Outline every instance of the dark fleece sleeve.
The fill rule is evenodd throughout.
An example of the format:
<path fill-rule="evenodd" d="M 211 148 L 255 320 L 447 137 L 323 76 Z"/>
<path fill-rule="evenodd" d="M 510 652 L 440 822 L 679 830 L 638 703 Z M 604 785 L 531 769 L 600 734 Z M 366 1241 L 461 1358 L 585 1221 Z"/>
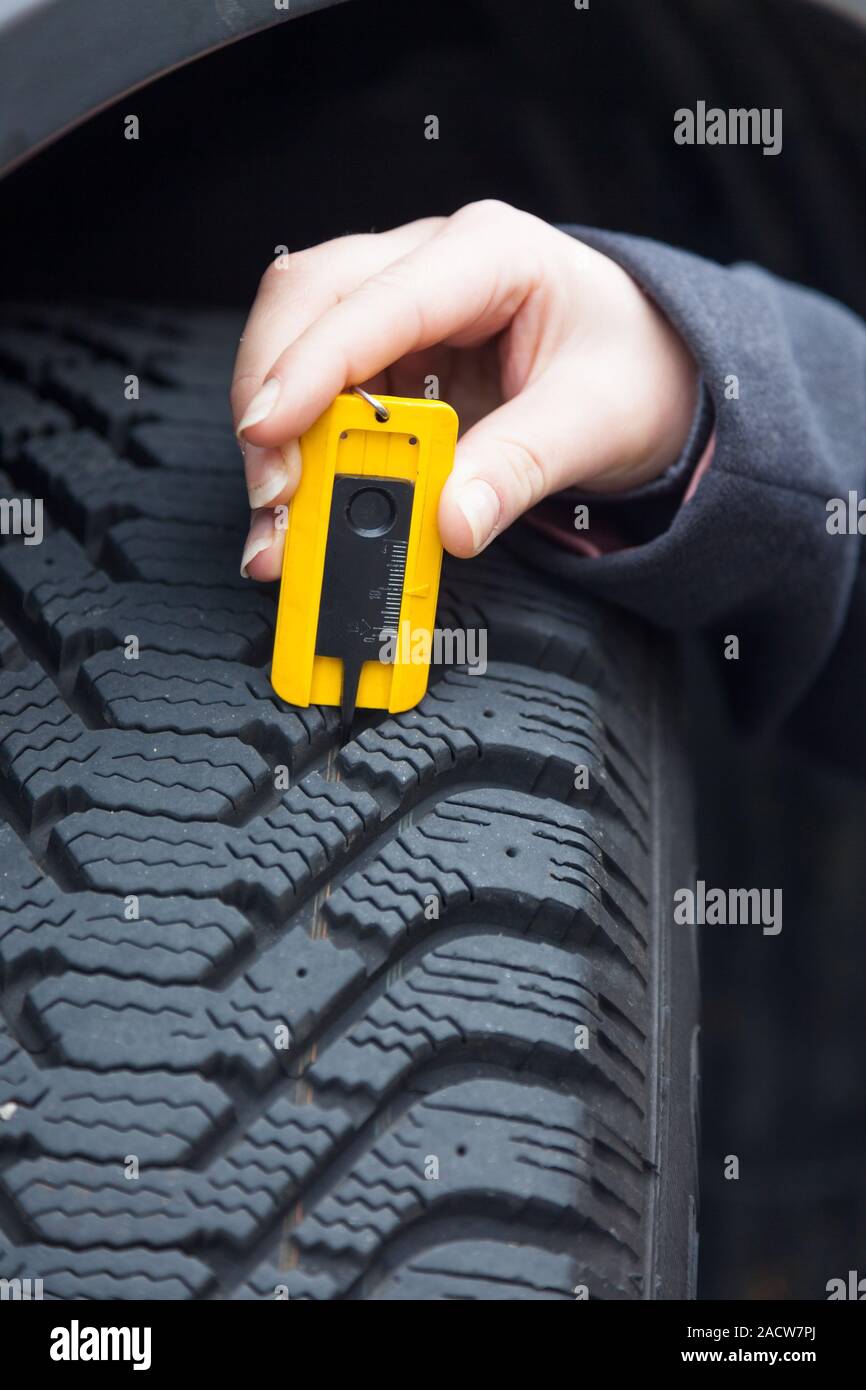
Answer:
<path fill-rule="evenodd" d="M 533 562 L 670 630 L 708 634 L 736 716 L 749 731 L 767 731 L 791 720 L 810 743 L 866 773 L 866 745 L 854 736 L 866 697 L 866 573 L 860 534 L 829 534 L 827 500 L 866 492 L 866 327 L 858 317 L 822 295 L 787 283 L 750 264 L 725 268 L 642 238 L 571 227 L 565 229 L 621 264 L 665 312 L 693 351 L 716 419 L 713 460 L 690 501 L 673 509 L 663 529 L 630 548 L 590 559 L 572 553 L 541 532 L 524 525 L 513 541 Z M 724 637 L 739 637 L 739 660 L 723 659 Z"/>

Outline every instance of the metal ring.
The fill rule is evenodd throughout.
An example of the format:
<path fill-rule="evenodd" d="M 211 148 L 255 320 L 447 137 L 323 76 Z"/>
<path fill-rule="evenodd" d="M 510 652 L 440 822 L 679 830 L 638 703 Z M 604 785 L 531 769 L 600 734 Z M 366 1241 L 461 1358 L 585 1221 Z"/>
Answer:
<path fill-rule="evenodd" d="M 390 411 L 383 403 L 373 396 L 360 386 L 350 386 L 350 391 L 359 394 L 374 410 L 377 420 L 384 423 L 390 419 Z"/>

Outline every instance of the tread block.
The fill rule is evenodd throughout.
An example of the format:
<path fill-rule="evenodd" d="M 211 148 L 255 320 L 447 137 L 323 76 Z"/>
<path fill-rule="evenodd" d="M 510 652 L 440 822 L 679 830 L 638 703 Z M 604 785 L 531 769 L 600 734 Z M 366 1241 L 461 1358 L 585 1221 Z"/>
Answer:
<path fill-rule="evenodd" d="M 439 803 L 431 813 L 387 843 L 375 859 L 331 893 L 324 910 L 335 928 L 349 928 L 389 949 L 421 920 L 431 897 L 441 903 L 440 913 L 498 910 L 509 924 L 530 925 L 543 911 L 550 933 L 568 934 L 583 945 L 594 943 L 620 956 L 641 976 L 646 970 L 645 900 L 639 886 L 644 880 L 644 856 L 620 837 L 616 843 L 590 813 L 519 793 L 481 790 L 456 794 Z"/>
<path fill-rule="evenodd" d="M 242 468 L 241 455 L 234 436 L 222 428 L 155 422 L 135 426 L 130 431 L 127 448 L 129 456 L 136 463 L 155 470 L 170 470 L 185 473 L 227 475 L 234 481 Z"/>
<path fill-rule="evenodd" d="M 123 1065 L 137 1071 L 157 1068 L 186 1072 L 197 1069 L 210 1076 L 239 1070 L 257 1086 L 275 1077 L 314 1025 L 323 1009 L 334 1007 L 344 994 L 365 976 L 364 964 L 356 952 L 339 950 L 328 939 L 312 939 L 298 927 L 279 939 L 247 972 L 222 992 L 183 984 L 158 984 L 110 975 L 72 975 L 44 980 L 29 990 L 24 1003 L 24 1015 L 55 1056 L 72 1065 L 102 1071 Z"/>
<path fill-rule="evenodd" d="M 483 675 L 474 675 L 461 668 L 447 672 L 428 693 L 419 707 L 366 731 L 340 752 L 340 761 L 346 772 L 372 787 L 389 786 L 399 798 L 411 787 L 456 769 L 493 780 L 506 776 L 510 786 L 566 802 L 573 800 L 614 812 L 642 838 L 646 830 L 646 776 L 640 730 L 615 714 L 602 718 L 597 697 L 591 689 L 554 675 L 536 676 L 519 666 L 496 663 Z M 589 786 L 577 796 L 574 791 L 577 767 L 585 767 Z"/>
<path fill-rule="evenodd" d="M 138 1181 L 127 1180 L 122 1164 L 46 1158 L 14 1161 L 0 1176 L 0 1186 L 8 1195 L 37 1239 L 62 1242 L 80 1252 L 92 1245 L 120 1248 L 145 1244 L 155 1249 L 182 1248 L 197 1241 L 218 1240 L 237 1250 L 251 1245 L 322 1159 L 352 1129 L 348 1117 L 281 1098 L 252 1124 L 245 1139 L 204 1173 L 142 1164 Z"/>
<path fill-rule="evenodd" d="M 488 634 L 488 659 L 518 662 L 535 670 L 556 671 L 588 685 L 619 704 L 633 688 L 646 689 L 650 679 L 649 648 L 639 624 L 622 610 L 606 609 L 579 592 L 554 586 L 511 554 L 506 536 L 489 547 L 480 557 L 467 561 L 445 556 L 437 622 L 443 628 L 484 628 Z"/>
<path fill-rule="evenodd" d="M 6 670 L 20 667 L 26 664 L 27 659 L 13 631 L 4 623 L 0 620 L 0 670 Z"/>
<path fill-rule="evenodd" d="M 270 596 L 241 586 L 216 589 L 186 587 L 180 591 L 170 584 L 156 586 L 130 581 L 114 581 L 92 565 L 85 551 L 67 534 L 59 531 L 48 545 L 7 547 L 0 551 L 0 584 L 13 604 L 22 609 L 40 640 L 54 653 L 59 664 L 76 663 L 100 648 L 123 648 L 129 634 L 137 635 L 141 652 L 183 653 L 259 665 L 272 646 L 273 605 Z"/>
<path fill-rule="evenodd" d="M 154 1165 L 178 1164 L 192 1161 L 205 1141 L 211 1142 L 234 1115 L 231 1103 L 219 1087 L 199 1076 L 180 1076 L 155 1071 L 143 1075 L 120 1069 L 110 1073 L 94 1073 L 83 1077 L 80 1070 L 61 1067 L 38 1071 L 27 1056 L 8 1036 L 0 1035 L 0 1083 L 3 1089 L 3 1117 L 0 1121 L 0 1155 L 37 1150 L 58 1159 L 73 1159 L 85 1154 L 97 1161 L 124 1165 L 130 1155 Z"/>
<path fill-rule="evenodd" d="M 171 731 L 181 734 L 206 734 L 214 738 L 236 738 L 253 745 L 267 759 L 295 771 L 311 758 L 324 754 L 334 741 L 339 722 L 337 711 L 316 706 L 301 710 L 287 705 L 275 693 L 265 672 L 249 668 L 230 670 L 225 662 L 153 653 L 135 663 L 121 659 L 116 652 L 102 651 L 85 661 L 79 674 L 78 689 L 104 722 L 116 728 L 154 732 Z"/>
<path fill-rule="evenodd" d="M 146 420 L 163 419 L 187 422 L 192 418 L 206 425 L 219 425 L 226 429 L 231 429 L 231 419 L 225 386 L 215 384 L 206 389 L 199 387 L 192 393 L 184 393 L 140 378 L 137 399 L 126 399 L 126 377 L 131 374 L 139 375 L 128 361 L 112 362 L 52 363 L 46 374 L 46 386 L 56 400 L 82 424 L 103 433 L 116 445 L 122 445 L 132 424 Z"/>
<path fill-rule="evenodd" d="M 187 349 L 167 348 L 163 345 L 155 345 L 145 358 L 145 367 L 151 377 L 161 384 L 194 392 L 204 391 L 225 393 L 226 383 L 231 381 L 237 340 L 223 348 L 215 346 L 205 349 L 200 342 L 192 353 Z"/>
<path fill-rule="evenodd" d="M 22 385 L 0 378 L 0 460 L 10 462 L 16 457 L 24 442 L 43 436 L 50 436 L 67 431 L 72 427 L 73 422 L 67 412 L 49 400 L 44 400 Z"/>
<path fill-rule="evenodd" d="M 47 373 L 51 366 L 82 364 L 88 360 L 87 355 L 77 346 L 44 332 L 20 327 L 11 328 L 0 322 L 0 369 L 37 391 L 44 387 Z M 54 406 L 67 422 L 67 427 L 71 428 L 74 422 L 66 412 Z M 52 405 L 50 401 L 39 400 L 41 404 Z"/>
<path fill-rule="evenodd" d="M 44 976 L 62 969 L 89 974 L 110 970 L 112 976 L 161 984 L 198 983 L 210 978 L 219 970 L 253 954 L 255 935 L 250 923 L 235 909 L 218 902 L 189 898 L 141 897 L 133 904 L 124 896 L 93 893 L 65 893 L 39 867 L 9 828 L 0 826 L 0 985 L 5 988 L 26 972 Z"/>
<path fill-rule="evenodd" d="M 47 500 L 49 506 L 88 543 L 101 535 L 115 523 L 129 517 L 144 517 L 170 523 L 181 519 L 189 529 L 190 546 L 195 550 L 204 544 L 200 528 L 224 530 L 242 540 L 250 512 L 240 464 L 233 475 L 225 472 L 207 480 L 207 486 L 192 484 L 185 472 L 144 468 L 118 458 L 106 440 L 86 428 L 36 439 L 20 448 L 14 474 L 19 481 Z M 226 580 L 238 578 L 239 554 Z"/>
<path fill-rule="evenodd" d="M 69 816 L 52 830 L 53 845 L 85 883 L 106 892 L 194 893 L 198 896 L 232 897 L 242 909 L 256 903 L 261 910 L 278 915 L 286 911 L 297 893 L 347 854 L 377 826 L 381 813 L 378 803 L 366 793 L 311 772 L 284 794 L 277 808 L 240 828 L 221 826 L 198 828 L 161 817 L 125 814 L 122 828 L 105 812 L 91 811 Z"/>
<path fill-rule="evenodd" d="M 135 517 L 109 526 L 104 535 L 102 554 L 106 563 L 117 577 L 161 584 L 225 587 L 228 582 L 237 581 L 240 551 L 239 537 L 232 531 L 215 528 L 208 529 L 206 548 L 201 545 L 201 532 L 182 519 L 171 521 Z M 276 600 L 276 586 L 261 587 L 260 592 Z"/>
<path fill-rule="evenodd" d="M 237 343 L 243 328 L 243 316 L 224 310 L 197 311 L 195 316 L 185 315 L 182 322 L 176 313 L 135 305 L 73 306 L 58 316 L 62 332 L 100 357 L 107 357 L 120 362 L 131 362 L 143 370 L 156 358 L 163 356 L 187 364 L 191 361 L 221 361 L 230 373 Z"/>
<path fill-rule="evenodd" d="M 641 1001 L 625 985 L 618 991 L 619 1013 L 629 1010 L 630 1028 L 605 1013 L 598 999 L 601 988 L 595 963 L 554 947 L 503 936 L 468 936 L 436 946 L 385 988 L 344 1036 L 327 1048 L 308 1072 L 316 1087 L 346 1094 L 357 1091 L 374 1098 L 390 1093 L 426 1062 L 463 1061 L 468 1048 L 516 1071 L 523 1067 L 543 1065 L 557 1081 L 576 1077 L 602 1098 L 634 1149 L 640 1150 L 643 1104 L 644 1066 L 635 1019 L 642 1021 Z M 577 1029 L 586 1029 L 586 1047 L 576 1050 Z"/>
<path fill-rule="evenodd" d="M 0 735 L 0 773 L 20 813 L 31 826 L 47 818 L 92 806 L 112 811 L 131 810 L 168 814 L 180 820 L 230 819 L 239 816 L 254 798 L 272 784 L 271 769 L 254 749 L 236 739 L 213 740 L 201 734 L 183 738 L 170 732 L 151 734 L 136 731 L 87 729 L 60 697 L 55 686 L 33 662 L 22 668 L 0 673 L 0 728 L 10 731 Z"/>
<path fill-rule="evenodd" d="M 413 1103 L 388 1134 L 377 1137 L 351 1170 L 292 1233 L 293 1244 L 313 1265 L 315 1255 L 329 1257 L 342 1266 L 338 1292 L 346 1294 L 359 1274 L 390 1243 L 428 1215 L 450 1207 L 456 1212 L 495 1212 L 503 1219 L 520 1219 L 532 1211 L 540 1223 L 585 1230 L 591 1243 L 637 1265 L 639 1223 L 627 1199 L 628 1185 L 585 1109 L 576 1100 L 507 1081 L 486 1079 L 445 1087 L 436 1094 Z M 436 1160 L 438 1177 L 429 1178 L 431 1160 Z"/>
<path fill-rule="evenodd" d="M 445 1300 L 476 1301 L 553 1301 L 574 1299 L 574 1285 L 584 1282 L 574 1260 L 566 1255 L 526 1245 L 512 1246 L 490 1240 L 466 1240 L 437 1245 L 410 1258 L 386 1277 L 371 1296 L 376 1301 L 440 1301 Z"/>
<path fill-rule="evenodd" d="M 148 1301 L 179 1301 L 205 1298 L 216 1284 L 210 1267 L 198 1259 L 175 1252 L 152 1251 L 144 1247 L 121 1250 L 97 1248 L 87 1251 L 62 1249 L 49 1245 L 8 1246 L 0 1240 L 0 1266 L 4 1277 L 43 1281 L 41 1295 L 45 1300 Z"/>

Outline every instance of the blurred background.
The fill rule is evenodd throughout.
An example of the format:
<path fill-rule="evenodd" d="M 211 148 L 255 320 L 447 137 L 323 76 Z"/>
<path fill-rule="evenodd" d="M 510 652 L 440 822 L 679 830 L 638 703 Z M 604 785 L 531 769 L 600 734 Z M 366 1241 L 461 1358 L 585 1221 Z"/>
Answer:
<path fill-rule="evenodd" d="M 246 306 L 278 244 L 294 249 L 348 232 L 377 229 L 484 197 L 499 197 L 555 222 L 589 223 L 648 235 L 726 262 L 744 258 L 831 294 L 866 316 L 864 169 L 866 18 L 858 28 L 834 6 L 785 0 L 595 0 L 582 12 L 569 0 L 439 0 L 435 7 L 392 0 L 354 0 L 226 48 L 127 97 L 0 182 L 4 295 Z M 823 1298 L 828 1279 L 866 1271 L 866 950 L 866 791 L 839 769 L 818 766 L 792 743 L 746 744 L 730 726 L 711 672 L 695 651 L 688 675 L 702 875 L 711 884 L 783 887 L 785 928 L 777 938 L 741 928 L 703 928 L 703 1126 L 700 1296 Z M 673 111 L 701 99 L 718 107 L 782 107 L 785 145 L 777 158 L 750 147 L 680 147 L 673 143 Z M 126 114 L 139 116 L 140 140 L 122 138 Z M 740 1179 L 724 1180 L 725 1155 L 740 1159 Z M 424 139 L 425 117 L 439 118 L 439 140 Z"/>

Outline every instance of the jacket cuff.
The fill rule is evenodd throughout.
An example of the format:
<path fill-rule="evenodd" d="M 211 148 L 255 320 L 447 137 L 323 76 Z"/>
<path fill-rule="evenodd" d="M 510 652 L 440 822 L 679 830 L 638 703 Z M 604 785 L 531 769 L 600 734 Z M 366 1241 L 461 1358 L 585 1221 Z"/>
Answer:
<path fill-rule="evenodd" d="M 701 380 L 696 408 L 686 443 L 679 458 L 659 477 L 629 491 L 608 494 L 574 488 L 566 489 L 541 502 L 526 517 L 527 522 L 574 553 L 594 558 L 643 543 L 669 528 L 677 509 L 692 496 L 711 459 L 713 450 L 714 408 L 705 384 Z M 587 526 L 577 526 L 584 515 L 575 510 L 581 506 L 586 508 Z"/>

